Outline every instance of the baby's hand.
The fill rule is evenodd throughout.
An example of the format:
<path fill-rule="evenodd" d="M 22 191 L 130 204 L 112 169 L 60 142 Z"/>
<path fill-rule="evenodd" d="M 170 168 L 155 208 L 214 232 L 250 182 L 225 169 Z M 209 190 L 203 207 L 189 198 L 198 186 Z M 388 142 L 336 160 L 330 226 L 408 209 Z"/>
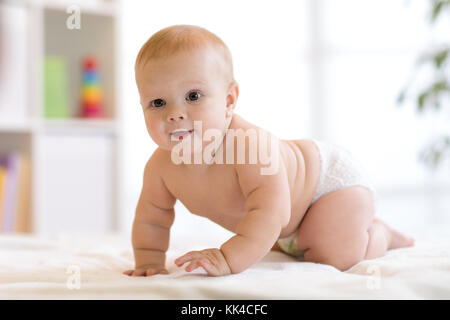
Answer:
<path fill-rule="evenodd" d="M 140 267 L 133 270 L 128 270 L 123 272 L 123 274 L 130 276 L 150 276 L 158 274 L 169 274 L 169 273 L 165 268 L 164 266 L 149 265 L 145 265 Z"/>
<path fill-rule="evenodd" d="M 188 272 L 192 271 L 200 266 L 206 271 L 208 275 L 213 276 L 218 276 L 231 274 L 231 271 L 225 258 L 221 251 L 218 249 L 215 248 L 211 249 L 207 249 L 199 251 L 192 251 L 180 257 L 175 260 L 175 264 L 180 267 L 185 263 L 190 261 L 190 264 L 184 269 Z"/>

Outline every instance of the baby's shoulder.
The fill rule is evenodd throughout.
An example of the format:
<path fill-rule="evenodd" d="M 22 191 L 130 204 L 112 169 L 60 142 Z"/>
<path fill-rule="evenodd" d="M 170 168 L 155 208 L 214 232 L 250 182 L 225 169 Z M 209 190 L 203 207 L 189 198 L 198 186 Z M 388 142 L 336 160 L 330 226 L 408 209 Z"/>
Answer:
<path fill-rule="evenodd" d="M 145 165 L 142 192 L 143 198 L 160 208 L 172 208 L 175 201 L 175 198 L 170 192 L 167 188 L 165 181 L 164 174 L 166 165 L 165 162 L 165 155 L 163 151 L 158 148 L 153 153 Z"/>
<path fill-rule="evenodd" d="M 169 157 L 166 151 L 158 147 L 153 153 L 148 160 L 145 167 L 144 171 L 146 176 L 148 175 L 152 175 L 153 176 L 154 174 L 163 172 L 167 167 L 167 162 L 170 161 L 170 154 Z"/>

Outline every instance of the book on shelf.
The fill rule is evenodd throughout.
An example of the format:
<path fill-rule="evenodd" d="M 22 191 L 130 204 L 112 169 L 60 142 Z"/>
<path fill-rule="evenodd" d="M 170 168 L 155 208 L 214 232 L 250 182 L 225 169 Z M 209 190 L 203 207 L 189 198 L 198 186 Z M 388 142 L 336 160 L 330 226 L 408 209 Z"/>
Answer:
<path fill-rule="evenodd" d="M 63 57 L 53 56 L 49 56 L 45 58 L 44 65 L 44 102 L 45 118 L 67 118 L 70 116 L 68 103 L 67 70 L 66 62 Z"/>
<path fill-rule="evenodd" d="M 26 155 L 15 152 L 0 153 L 0 232 L 8 233 L 19 232 L 30 232 L 30 227 L 29 205 L 30 203 L 30 175 L 29 160 Z"/>

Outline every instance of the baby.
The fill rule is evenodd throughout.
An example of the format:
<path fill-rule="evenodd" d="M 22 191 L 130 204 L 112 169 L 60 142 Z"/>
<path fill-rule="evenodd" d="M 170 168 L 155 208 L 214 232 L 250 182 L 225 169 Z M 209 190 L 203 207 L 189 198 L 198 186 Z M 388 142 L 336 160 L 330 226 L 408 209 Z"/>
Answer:
<path fill-rule="evenodd" d="M 334 145 L 314 140 L 281 140 L 234 113 L 240 89 L 234 78 L 231 55 L 226 45 L 214 34 L 198 26 L 177 25 L 160 30 L 145 43 L 138 54 L 135 67 L 136 80 L 148 132 L 158 147 L 145 166 L 143 186 L 136 210 L 132 233 L 135 268 L 123 273 L 132 276 L 148 276 L 168 273 L 165 264 L 165 253 L 169 246 L 170 228 L 174 220 L 174 205 L 177 199 L 192 213 L 211 220 L 236 234 L 219 247 L 189 252 L 175 259 L 175 264 L 189 272 L 201 266 L 209 276 L 218 276 L 242 272 L 264 257 L 271 250 L 278 250 L 306 261 L 331 265 L 340 270 L 346 270 L 363 260 L 380 257 L 389 249 L 412 246 L 414 240 L 394 230 L 374 216 L 376 201 L 375 193 L 363 169 L 347 150 Z"/>

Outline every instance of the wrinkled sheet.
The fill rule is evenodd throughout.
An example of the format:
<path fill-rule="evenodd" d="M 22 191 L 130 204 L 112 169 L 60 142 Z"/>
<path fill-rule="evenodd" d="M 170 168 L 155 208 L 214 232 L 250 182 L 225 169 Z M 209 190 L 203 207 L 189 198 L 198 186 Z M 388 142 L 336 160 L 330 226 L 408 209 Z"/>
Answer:
<path fill-rule="evenodd" d="M 222 277 L 208 277 L 201 268 L 189 273 L 173 264 L 174 259 L 188 251 L 219 246 L 223 239 L 212 239 L 191 236 L 179 237 L 170 244 L 166 266 L 171 274 L 148 277 L 130 277 L 123 275 L 122 271 L 132 268 L 134 264 L 130 239 L 122 235 L 91 236 L 87 235 L 0 235 L 0 299 L 7 299 L 450 299 L 450 239 L 428 240 L 416 239 L 416 245 L 412 248 L 396 249 L 377 259 L 361 262 L 343 273 L 330 266 L 299 261 L 280 252 L 271 252 L 259 262 L 241 273 Z"/>

